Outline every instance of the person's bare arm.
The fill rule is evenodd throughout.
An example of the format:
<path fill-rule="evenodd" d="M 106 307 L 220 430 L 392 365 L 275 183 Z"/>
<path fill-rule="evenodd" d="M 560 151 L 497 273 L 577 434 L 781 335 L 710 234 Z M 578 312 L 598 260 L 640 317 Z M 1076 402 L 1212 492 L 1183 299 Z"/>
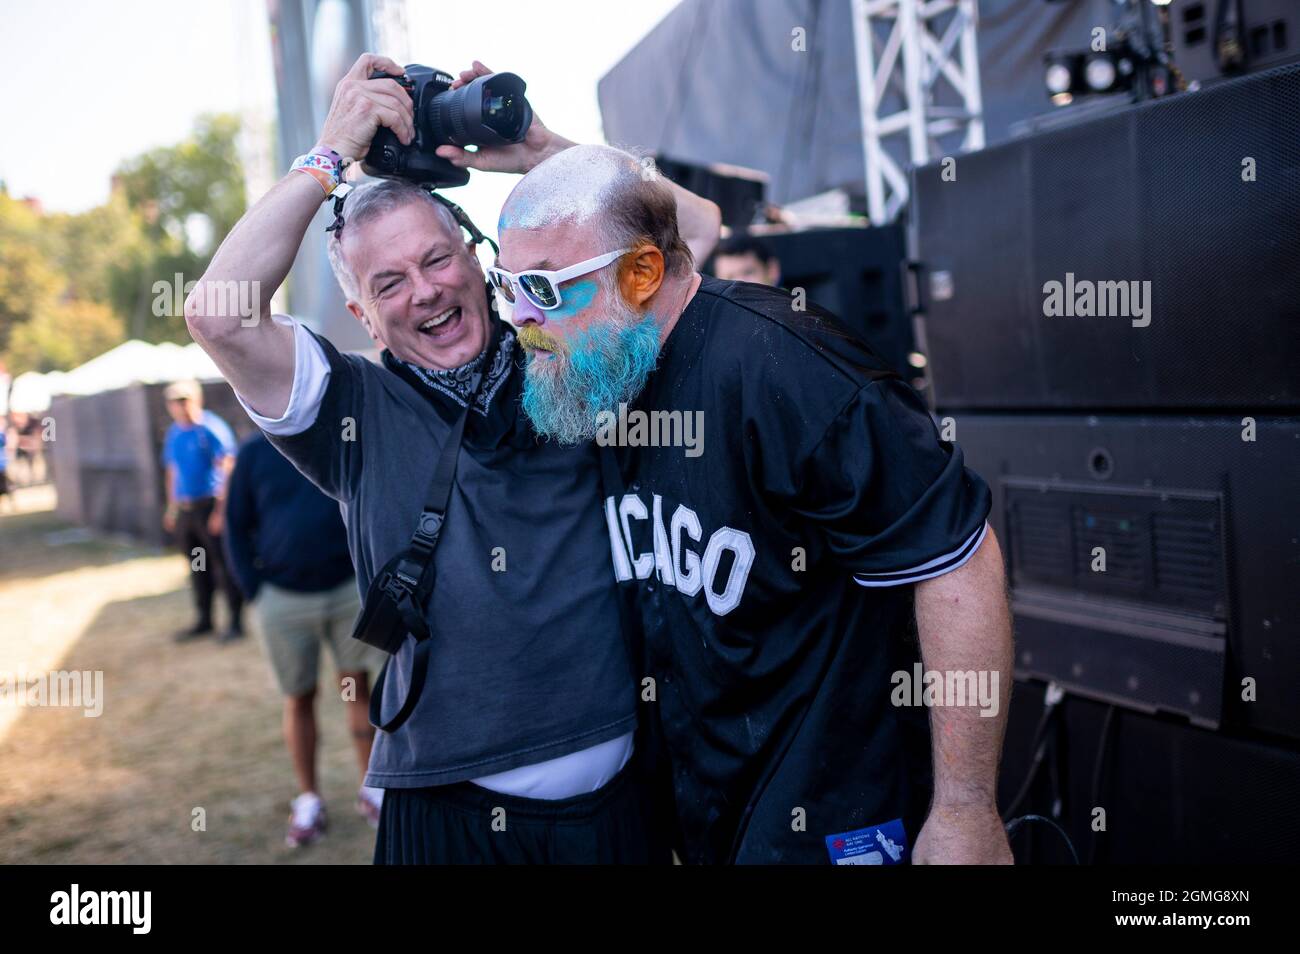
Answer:
<path fill-rule="evenodd" d="M 191 335 L 210 356 L 235 390 L 260 416 L 280 418 L 287 408 L 294 378 L 294 342 L 292 329 L 270 320 L 270 298 L 287 276 L 307 229 L 325 196 L 320 184 L 311 176 L 291 171 L 245 214 L 217 250 L 203 276 L 186 300 L 185 316 Z M 337 86 L 331 108 L 314 151 L 331 148 L 345 158 L 362 156 L 380 124 L 393 130 L 405 144 L 412 140 L 411 99 L 395 80 L 369 80 L 375 69 L 400 76 L 402 68 L 387 58 L 364 53 Z M 256 303 L 254 315 L 233 315 L 221 303 L 250 300 Z M 230 289 L 248 291 L 231 295 Z"/>
<path fill-rule="evenodd" d="M 1002 555 L 991 526 L 982 544 L 964 567 L 915 586 L 915 611 L 924 665 L 927 672 L 987 672 L 996 708 L 968 699 L 966 706 L 934 706 L 930 714 L 934 770 L 934 792 L 930 812 L 916 842 L 913 858 L 915 863 L 1011 863 L 1013 859 L 996 803 L 997 776 L 1013 673 L 1012 625 L 1007 603 Z"/>
<path fill-rule="evenodd" d="M 474 153 L 453 145 L 439 146 L 436 153 L 458 167 L 486 171 L 525 174 L 549 157 L 576 144 L 546 127 L 535 111 L 533 120 L 522 143 L 480 148 Z M 697 264 L 703 264 L 720 240 L 721 210 L 715 203 L 696 195 L 665 178 L 676 199 L 679 231 L 690 249 Z M 490 75 L 493 71 L 476 59 L 471 69 L 462 71 L 452 85 L 453 90 L 481 76 Z"/>
<path fill-rule="evenodd" d="M 175 497 L 176 471 L 175 465 L 167 465 L 165 473 L 166 507 L 162 522 L 164 530 L 169 534 L 174 531 L 178 509 Z"/>
<path fill-rule="evenodd" d="M 227 492 L 232 471 L 234 467 L 235 459 L 234 454 L 225 454 L 217 460 L 217 467 L 221 475 L 221 482 L 214 496 L 214 505 L 209 517 L 208 526 L 209 533 L 216 537 L 223 533 L 225 524 L 225 513 Z"/>

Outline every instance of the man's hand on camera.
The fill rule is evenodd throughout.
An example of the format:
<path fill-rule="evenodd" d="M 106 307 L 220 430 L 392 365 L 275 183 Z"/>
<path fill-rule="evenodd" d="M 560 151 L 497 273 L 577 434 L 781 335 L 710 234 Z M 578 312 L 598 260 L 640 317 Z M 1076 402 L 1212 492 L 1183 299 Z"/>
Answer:
<path fill-rule="evenodd" d="M 445 145 L 437 147 L 436 154 L 458 167 L 484 171 L 525 174 L 545 159 L 575 144 L 549 130 L 534 111 L 532 122 L 523 142 L 494 146 L 479 146 L 476 151 L 469 151 L 453 145 Z M 481 77 L 495 72 L 476 59 L 471 69 L 462 71 L 450 88 L 457 89 Z"/>
<path fill-rule="evenodd" d="M 372 73 L 378 71 L 400 78 L 404 69 L 387 57 L 367 53 L 360 56 L 336 87 L 332 103 L 316 145 L 316 150 L 331 149 L 344 158 L 363 159 L 380 125 L 389 128 L 405 146 L 414 138 L 413 103 L 406 90 L 394 79 L 369 79 Z"/>

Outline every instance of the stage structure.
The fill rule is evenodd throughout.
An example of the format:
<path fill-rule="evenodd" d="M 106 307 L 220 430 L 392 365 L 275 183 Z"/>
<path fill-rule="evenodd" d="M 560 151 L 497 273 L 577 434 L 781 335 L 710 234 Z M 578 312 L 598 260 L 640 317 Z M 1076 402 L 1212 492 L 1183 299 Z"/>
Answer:
<path fill-rule="evenodd" d="M 909 195 L 908 173 L 890 156 L 885 143 L 892 138 L 905 138 L 910 165 L 918 168 L 949 154 L 940 141 L 960 135 L 959 151 L 982 149 L 985 139 L 977 41 L 978 9 L 975 0 L 853 0 L 853 32 L 869 219 L 874 224 L 890 223 L 907 203 Z M 935 88 L 942 83 L 951 86 L 960 105 L 948 106 L 936 103 Z M 885 92 L 891 86 L 902 96 L 902 109 L 882 113 Z"/>
<path fill-rule="evenodd" d="M 329 108 L 335 86 L 357 57 L 367 51 L 382 47 L 401 57 L 405 48 L 405 0 L 268 0 L 279 119 L 279 156 L 281 169 L 312 147 Z M 349 314 L 327 261 L 325 228 L 333 216 L 329 204 L 323 204 L 304 239 L 288 281 L 289 311 L 345 350 L 373 347 L 360 325 Z"/>

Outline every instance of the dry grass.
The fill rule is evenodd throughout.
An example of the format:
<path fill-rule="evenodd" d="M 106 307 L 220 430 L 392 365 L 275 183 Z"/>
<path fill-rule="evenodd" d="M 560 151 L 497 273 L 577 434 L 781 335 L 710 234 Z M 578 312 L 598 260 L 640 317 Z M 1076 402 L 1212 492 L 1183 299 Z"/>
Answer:
<path fill-rule="evenodd" d="M 208 639 L 176 646 L 170 635 L 192 621 L 183 557 L 125 542 L 77 535 L 54 517 L 49 488 L 29 488 L 18 492 L 19 514 L 0 513 L 0 674 L 56 670 L 104 672 L 103 715 L 88 719 L 79 708 L 0 708 L 0 863 L 370 863 L 374 834 L 351 808 L 359 780 L 340 698 L 326 690 L 328 673 L 323 672 L 318 700 L 320 788 L 330 812 L 331 830 L 323 842 L 294 852 L 281 841 L 294 785 L 280 730 L 281 702 L 259 647 L 251 638 L 227 647 Z M 191 830 L 195 808 L 205 809 L 206 831 Z"/>

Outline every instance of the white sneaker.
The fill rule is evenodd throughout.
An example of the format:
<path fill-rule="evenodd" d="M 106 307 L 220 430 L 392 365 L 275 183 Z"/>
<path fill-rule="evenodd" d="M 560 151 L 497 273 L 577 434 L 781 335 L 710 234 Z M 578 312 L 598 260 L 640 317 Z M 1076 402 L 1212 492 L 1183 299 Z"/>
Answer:
<path fill-rule="evenodd" d="M 355 806 L 358 813 L 363 816 L 372 829 L 378 827 L 384 794 L 384 789 L 376 788 L 362 785 L 359 790 Z"/>
<path fill-rule="evenodd" d="M 323 801 L 315 792 L 305 792 L 294 798 L 291 804 L 291 815 L 285 841 L 289 847 L 301 847 L 316 841 L 325 833 L 327 826 L 327 818 Z"/>

